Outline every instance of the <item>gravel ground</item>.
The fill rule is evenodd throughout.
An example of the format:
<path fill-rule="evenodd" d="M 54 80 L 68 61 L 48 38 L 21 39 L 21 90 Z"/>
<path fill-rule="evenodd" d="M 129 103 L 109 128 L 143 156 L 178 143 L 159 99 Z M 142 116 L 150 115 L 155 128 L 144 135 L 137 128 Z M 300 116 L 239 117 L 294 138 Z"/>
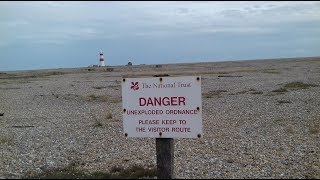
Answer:
<path fill-rule="evenodd" d="M 172 76 L 202 75 L 203 137 L 196 139 L 174 139 L 174 172 L 176 178 L 320 178 L 320 58 L 286 59 L 181 64 L 163 64 L 160 68 L 153 65 L 119 66 L 104 68 L 84 68 L 7 72 L 0 73 L 0 179 L 21 178 L 38 174 L 54 168 L 62 168 L 72 164 L 77 169 L 91 172 L 100 171 L 108 171 L 115 165 L 127 168 L 133 165 L 141 165 L 145 167 L 156 167 L 155 139 L 147 138 L 127 138 L 123 136 L 121 93 L 121 77 L 149 77 L 155 74 L 168 74 Z M 289 87 L 291 82 L 300 82 L 306 86 Z"/>

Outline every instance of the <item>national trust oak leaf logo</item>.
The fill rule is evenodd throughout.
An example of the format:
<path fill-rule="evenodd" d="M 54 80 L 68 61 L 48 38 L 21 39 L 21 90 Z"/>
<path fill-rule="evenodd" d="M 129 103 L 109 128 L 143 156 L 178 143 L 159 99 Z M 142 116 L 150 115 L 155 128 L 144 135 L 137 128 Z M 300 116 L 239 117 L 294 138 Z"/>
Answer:
<path fill-rule="evenodd" d="M 136 90 L 140 89 L 139 88 L 138 82 L 131 82 L 132 86 L 131 84 L 131 89 Z"/>

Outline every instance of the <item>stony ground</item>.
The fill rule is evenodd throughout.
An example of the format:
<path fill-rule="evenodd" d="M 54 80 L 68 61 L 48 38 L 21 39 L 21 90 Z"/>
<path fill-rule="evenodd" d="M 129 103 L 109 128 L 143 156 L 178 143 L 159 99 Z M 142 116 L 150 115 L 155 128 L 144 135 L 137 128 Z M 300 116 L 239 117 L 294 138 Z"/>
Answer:
<path fill-rule="evenodd" d="M 150 77 L 156 74 L 167 74 L 171 76 L 198 75 L 202 76 L 203 137 L 196 139 L 175 139 L 174 155 L 175 177 L 182 178 L 320 178 L 320 58 L 246 61 L 164 65 L 159 66 L 151 65 L 123 66 L 100 68 L 87 68 L 8 72 L 0 72 L 0 178 L 21 178 L 38 175 L 51 169 L 71 166 L 82 171 L 94 172 L 99 171 L 106 172 L 116 165 L 126 168 L 136 165 L 153 168 L 156 166 L 155 139 L 126 138 L 123 134 L 122 119 L 121 84 L 122 77 Z"/>

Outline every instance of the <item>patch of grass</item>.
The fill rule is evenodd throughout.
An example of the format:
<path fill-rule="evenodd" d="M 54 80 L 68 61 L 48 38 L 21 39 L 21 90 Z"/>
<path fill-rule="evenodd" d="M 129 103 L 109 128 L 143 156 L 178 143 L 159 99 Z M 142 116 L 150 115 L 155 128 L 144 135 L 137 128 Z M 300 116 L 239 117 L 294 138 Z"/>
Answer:
<path fill-rule="evenodd" d="M 251 92 L 251 94 L 263 94 L 263 92 L 261 91 L 255 91 Z"/>
<path fill-rule="evenodd" d="M 246 90 L 240 91 L 229 95 L 236 95 L 249 93 L 252 94 L 263 94 L 263 92 L 262 91 L 258 91 L 252 88 L 248 89 L 250 90 Z"/>
<path fill-rule="evenodd" d="M 108 119 L 112 119 L 112 113 L 110 112 L 109 111 L 106 117 Z"/>
<path fill-rule="evenodd" d="M 28 79 L 12 79 L 4 80 L 0 79 L 0 85 L 3 84 L 18 84 L 29 83 L 32 82 Z"/>
<path fill-rule="evenodd" d="M 11 138 L 1 135 L 0 136 L 0 144 L 10 144 L 12 140 L 11 139 Z"/>
<path fill-rule="evenodd" d="M 98 119 L 95 115 L 96 114 L 90 113 L 92 118 L 93 118 L 94 122 L 93 127 L 99 128 L 104 126 L 103 125 Z"/>
<path fill-rule="evenodd" d="M 100 121 L 96 120 L 93 126 L 99 128 L 99 127 L 103 127 L 103 125 Z"/>
<path fill-rule="evenodd" d="M 69 166 L 62 168 L 55 169 L 46 171 L 36 176 L 22 178 L 25 179 L 129 179 L 148 178 L 152 178 L 156 177 L 156 168 L 143 168 L 145 167 L 135 165 L 127 169 L 125 169 L 121 167 L 116 167 L 116 166 L 111 168 L 110 172 L 104 172 L 100 171 L 92 172 L 92 173 L 81 170 L 76 169 L 74 166 Z"/>
<path fill-rule="evenodd" d="M 248 68 L 243 68 L 243 69 L 232 71 L 235 72 L 246 72 L 250 73 L 254 72 L 258 72 L 261 70 Z"/>
<path fill-rule="evenodd" d="M 285 88 L 278 88 L 280 89 L 276 89 L 271 92 L 282 93 L 287 92 L 289 91 Z"/>
<path fill-rule="evenodd" d="M 5 90 L 14 89 L 22 89 L 19 87 L 7 87 L 5 88 L 0 88 L 1 89 Z"/>
<path fill-rule="evenodd" d="M 292 127 L 290 127 L 286 129 L 286 131 L 287 133 L 292 135 L 292 133 L 293 135 L 295 131 L 294 130 Z"/>
<path fill-rule="evenodd" d="M 266 69 L 261 71 L 262 73 L 275 74 L 280 74 L 280 72 L 275 69 Z"/>
<path fill-rule="evenodd" d="M 40 79 L 38 78 L 43 78 L 47 76 L 57 75 L 61 75 L 66 74 L 66 73 L 58 71 L 52 71 L 46 72 L 47 71 L 43 72 L 29 72 L 25 74 L 5 74 L 0 76 L 0 84 L 14 84 L 29 83 L 33 80 Z"/>
<path fill-rule="evenodd" d="M 142 178 L 152 178 L 156 176 L 156 168 L 144 168 L 143 166 L 133 165 L 133 166 L 127 169 L 125 169 L 121 167 L 118 166 L 111 168 L 110 172 L 113 176 L 113 178 L 135 178 L 133 179 Z"/>
<path fill-rule="evenodd" d="M 105 86 L 95 86 L 92 88 L 97 89 L 102 89 L 107 87 Z"/>
<path fill-rule="evenodd" d="M 203 96 L 203 97 L 207 98 L 211 98 L 215 96 L 218 97 L 220 97 L 221 93 L 226 92 L 228 91 L 226 90 L 215 90 L 213 91 L 209 91 L 208 93 L 204 93 Z"/>
<path fill-rule="evenodd" d="M 100 102 L 104 102 L 117 103 L 121 102 L 121 98 L 113 97 L 106 95 L 100 96 L 92 94 L 91 95 L 83 97 L 83 100 L 91 102 L 94 101 Z"/>
<path fill-rule="evenodd" d="M 229 94 L 231 95 L 234 95 L 245 94 L 249 91 L 245 90 L 242 90 L 244 91 L 240 91 L 233 94 Z"/>
<path fill-rule="evenodd" d="M 114 70 L 114 68 L 107 68 L 105 71 L 109 72 L 113 72 Z"/>
<path fill-rule="evenodd" d="M 66 74 L 64 72 L 56 71 L 52 71 L 48 72 L 40 72 L 39 74 L 35 75 L 39 77 L 44 76 L 48 76 L 57 75 L 61 75 Z"/>
<path fill-rule="evenodd" d="M 250 94 L 263 94 L 263 92 L 262 91 L 258 91 L 252 88 L 249 89 Z"/>
<path fill-rule="evenodd" d="M 295 90 L 300 89 L 306 89 L 310 87 L 316 87 L 319 85 L 311 84 L 307 84 L 302 82 L 296 81 L 294 82 L 288 83 L 283 87 L 286 88 Z"/>
<path fill-rule="evenodd" d="M 223 71 L 209 71 L 205 72 L 200 72 L 201 75 L 213 75 L 224 76 L 228 76 L 225 74 L 229 74 L 229 72 Z M 181 72 L 180 74 L 182 74 Z"/>
<path fill-rule="evenodd" d="M 120 103 L 121 102 L 121 98 L 111 98 L 109 102 L 114 103 Z"/>
<path fill-rule="evenodd" d="M 319 134 L 320 130 L 320 125 L 312 125 L 314 126 L 309 126 L 309 133 L 313 135 Z"/>
<path fill-rule="evenodd" d="M 280 72 L 275 69 L 261 69 L 247 68 L 243 68 L 243 69 L 232 71 L 233 72 L 241 72 L 252 73 L 259 72 L 257 73 L 261 72 L 260 73 L 276 74 L 280 74 Z"/>
<path fill-rule="evenodd" d="M 9 84 L 9 82 L 5 80 L 0 79 L 0 85 L 5 84 Z"/>

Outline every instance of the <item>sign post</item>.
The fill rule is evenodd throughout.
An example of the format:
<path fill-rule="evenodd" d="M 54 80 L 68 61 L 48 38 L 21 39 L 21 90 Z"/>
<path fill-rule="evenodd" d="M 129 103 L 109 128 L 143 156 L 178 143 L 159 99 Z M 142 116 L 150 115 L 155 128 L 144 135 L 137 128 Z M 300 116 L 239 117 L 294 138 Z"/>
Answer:
<path fill-rule="evenodd" d="M 174 147 L 173 138 L 200 138 L 202 135 L 202 111 L 201 88 L 201 76 L 182 76 L 180 77 L 163 77 L 141 78 L 122 78 L 122 84 L 123 118 L 124 135 L 127 137 L 150 138 L 156 138 L 157 166 L 158 174 L 158 178 L 165 179 L 169 179 L 173 178 L 173 174 L 174 166 L 173 167 Z"/>
<path fill-rule="evenodd" d="M 174 177 L 174 147 L 173 138 L 156 138 L 156 144 L 157 164 L 157 178 L 160 179 L 173 179 Z"/>

